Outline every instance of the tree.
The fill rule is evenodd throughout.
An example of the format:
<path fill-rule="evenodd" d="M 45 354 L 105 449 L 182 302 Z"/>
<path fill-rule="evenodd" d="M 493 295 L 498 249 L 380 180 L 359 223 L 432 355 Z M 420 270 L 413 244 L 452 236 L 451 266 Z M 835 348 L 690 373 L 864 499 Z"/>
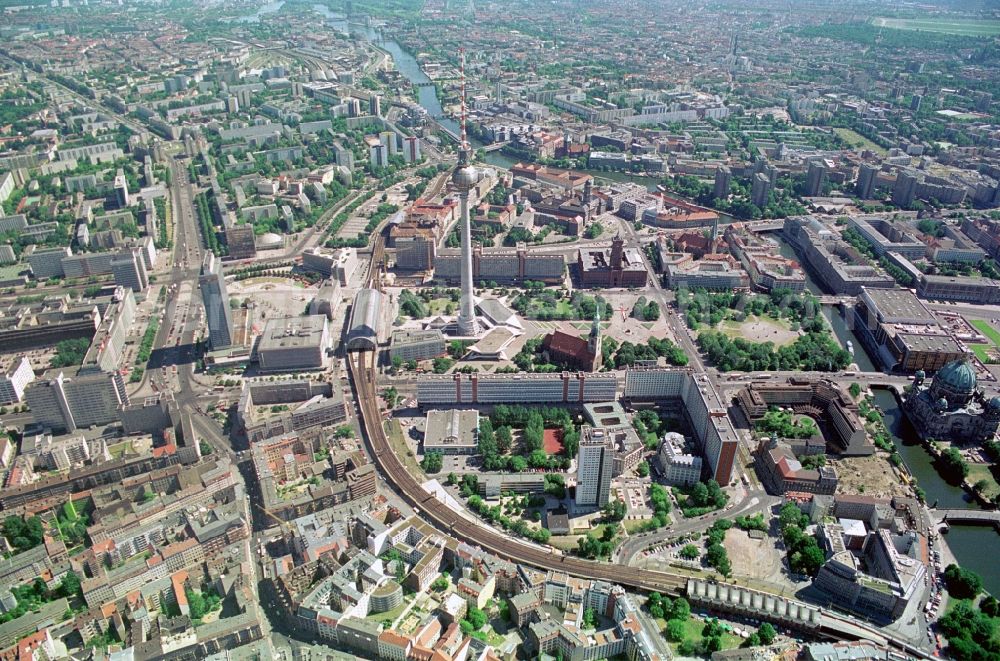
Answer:
<path fill-rule="evenodd" d="M 476 607 L 469 608 L 465 619 L 471 623 L 474 631 L 480 630 L 487 622 L 487 616 L 482 610 Z"/>
<path fill-rule="evenodd" d="M 685 639 L 686 629 L 685 621 L 680 619 L 672 619 L 667 622 L 666 631 L 666 636 L 670 641 L 679 643 Z"/>
<path fill-rule="evenodd" d="M 860 396 L 861 392 L 861 388 L 859 384 L 855 382 L 856 383 L 851 383 L 848 389 L 851 396 L 856 399 Z"/>
<path fill-rule="evenodd" d="M 443 457 L 442 452 L 432 451 L 426 453 L 421 463 L 421 468 L 426 472 L 431 474 L 440 472 L 443 467 Z"/>
<path fill-rule="evenodd" d="M 691 610 L 688 602 L 682 597 L 673 600 L 671 611 L 671 615 L 670 619 L 675 619 L 685 621 L 690 617 Z"/>
<path fill-rule="evenodd" d="M 604 508 L 603 515 L 605 521 L 614 522 L 618 522 L 624 519 L 627 509 L 626 504 L 621 499 L 617 499 L 608 502 Z"/>
<path fill-rule="evenodd" d="M 700 553 L 697 547 L 693 544 L 686 544 L 679 553 L 681 557 L 689 560 L 693 560 L 699 557 Z"/>
<path fill-rule="evenodd" d="M 765 621 L 759 628 L 757 633 L 762 644 L 769 645 L 776 639 L 777 632 L 771 623 Z"/>
<path fill-rule="evenodd" d="M 955 564 L 949 564 L 945 569 L 944 576 L 949 594 L 954 597 L 960 599 L 973 599 L 982 589 L 982 580 L 980 576 L 974 572 L 960 567 Z"/>
<path fill-rule="evenodd" d="M 949 447 L 942 452 L 940 458 L 942 469 L 946 476 L 956 481 L 964 480 L 969 475 L 969 467 L 962 456 L 961 452 L 957 448 Z"/>
<path fill-rule="evenodd" d="M 592 608 L 589 608 L 584 611 L 583 622 L 583 629 L 595 629 L 597 625 L 597 614 L 596 610 Z"/>
<path fill-rule="evenodd" d="M 502 455 L 510 452 L 513 444 L 513 440 L 510 426 L 500 426 L 495 433 L 495 438 L 498 450 Z"/>
<path fill-rule="evenodd" d="M 648 461 L 642 461 L 638 466 L 637 470 L 639 477 L 648 477 L 650 473 L 650 469 Z"/>
<path fill-rule="evenodd" d="M 402 357 L 398 355 L 392 357 L 391 362 L 393 369 L 397 371 L 402 367 L 404 362 Z"/>
<path fill-rule="evenodd" d="M 395 408 L 399 397 L 398 392 L 395 387 L 390 386 L 383 391 L 383 397 L 386 402 L 387 406 L 390 410 Z"/>
<path fill-rule="evenodd" d="M 440 592 L 447 589 L 449 582 L 446 576 L 443 575 L 433 581 L 431 585 L 431 589 L 437 592 Z"/>
<path fill-rule="evenodd" d="M 706 653 L 710 653 L 722 650 L 722 643 L 721 636 L 712 636 L 703 639 L 702 646 Z"/>
<path fill-rule="evenodd" d="M 81 585 L 81 580 L 78 574 L 71 570 L 63 578 L 59 587 L 59 591 L 62 596 L 69 598 L 80 593 Z"/>
<path fill-rule="evenodd" d="M 35 547 L 42 543 L 44 535 L 44 529 L 40 518 L 34 515 L 25 520 L 20 517 L 12 515 L 3 520 L 3 535 L 19 553 Z"/>

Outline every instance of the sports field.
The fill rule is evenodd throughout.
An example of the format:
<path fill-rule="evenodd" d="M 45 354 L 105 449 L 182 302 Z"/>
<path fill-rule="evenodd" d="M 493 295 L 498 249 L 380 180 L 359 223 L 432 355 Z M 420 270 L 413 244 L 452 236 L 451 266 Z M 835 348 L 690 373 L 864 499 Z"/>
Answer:
<path fill-rule="evenodd" d="M 990 20 L 964 19 L 914 19 L 884 18 L 880 17 L 872 19 L 872 24 L 877 27 L 930 32 L 963 36 L 986 37 L 1000 34 L 1000 21 Z"/>

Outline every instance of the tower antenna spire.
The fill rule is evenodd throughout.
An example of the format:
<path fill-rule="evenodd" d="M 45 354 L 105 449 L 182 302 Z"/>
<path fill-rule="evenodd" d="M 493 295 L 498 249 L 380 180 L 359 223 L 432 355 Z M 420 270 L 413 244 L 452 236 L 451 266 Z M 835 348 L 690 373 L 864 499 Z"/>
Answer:
<path fill-rule="evenodd" d="M 460 122 L 460 150 L 466 153 L 469 149 L 467 137 L 466 128 L 467 109 L 466 104 L 466 85 L 465 62 L 465 46 L 459 48 L 460 55 L 461 99 Z"/>

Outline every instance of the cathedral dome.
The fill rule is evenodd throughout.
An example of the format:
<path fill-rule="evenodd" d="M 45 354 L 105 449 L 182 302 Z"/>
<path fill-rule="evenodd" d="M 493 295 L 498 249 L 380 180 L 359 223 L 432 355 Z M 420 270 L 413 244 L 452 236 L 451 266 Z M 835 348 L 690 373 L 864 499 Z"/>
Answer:
<path fill-rule="evenodd" d="M 933 380 L 933 386 L 957 395 L 970 395 L 975 392 L 977 385 L 976 371 L 968 361 L 961 360 L 948 363 L 938 371 Z"/>

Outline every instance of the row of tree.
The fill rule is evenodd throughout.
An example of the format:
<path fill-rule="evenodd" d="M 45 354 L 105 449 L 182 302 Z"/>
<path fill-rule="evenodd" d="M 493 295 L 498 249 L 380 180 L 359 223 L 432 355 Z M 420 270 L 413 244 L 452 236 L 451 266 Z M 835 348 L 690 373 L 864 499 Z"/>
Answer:
<path fill-rule="evenodd" d="M 755 343 L 738 337 L 734 339 L 718 331 L 706 331 L 699 334 L 697 342 L 699 347 L 719 370 L 725 372 L 734 370 L 747 372 L 764 371 L 840 371 L 850 363 L 851 355 L 838 345 L 836 341 L 824 332 L 809 332 L 797 338 L 792 344 L 776 348 L 772 342 Z"/>

